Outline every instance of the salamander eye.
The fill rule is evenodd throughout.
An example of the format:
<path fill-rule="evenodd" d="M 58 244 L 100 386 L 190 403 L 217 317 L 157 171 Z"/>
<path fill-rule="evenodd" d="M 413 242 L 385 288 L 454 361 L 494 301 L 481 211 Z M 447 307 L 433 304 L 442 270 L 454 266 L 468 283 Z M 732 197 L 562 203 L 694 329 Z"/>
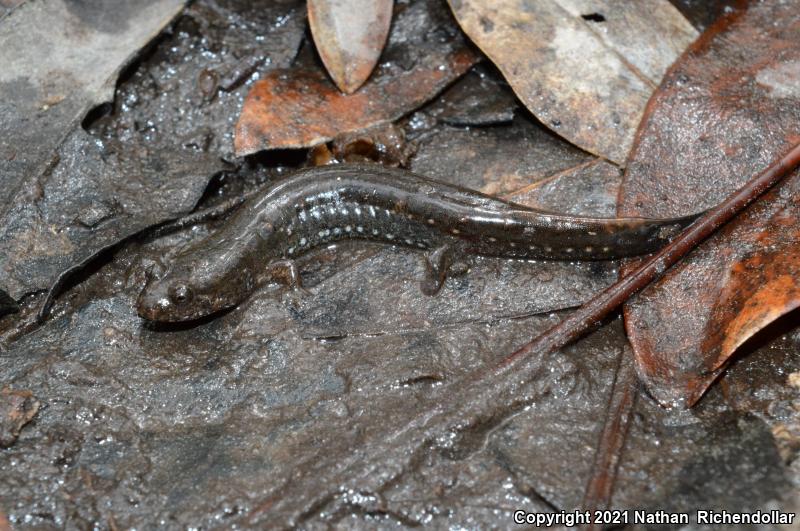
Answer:
<path fill-rule="evenodd" d="M 175 304 L 182 304 L 188 302 L 192 299 L 193 295 L 192 291 L 187 285 L 183 284 L 177 284 L 171 288 L 169 294 L 171 301 Z"/>

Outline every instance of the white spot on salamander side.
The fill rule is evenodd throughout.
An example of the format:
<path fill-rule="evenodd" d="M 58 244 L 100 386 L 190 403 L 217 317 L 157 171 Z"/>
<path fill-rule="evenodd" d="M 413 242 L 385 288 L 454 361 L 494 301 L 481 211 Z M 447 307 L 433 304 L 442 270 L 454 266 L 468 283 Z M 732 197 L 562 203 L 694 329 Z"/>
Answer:
<path fill-rule="evenodd" d="M 435 220 L 431 218 L 430 217 L 427 221 L 427 223 L 431 225 L 435 225 Z"/>
<path fill-rule="evenodd" d="M 360 216 L 362 215 L 362 211 L 357 205 L 354 209 L 354 212 L 356 216 Z"/>
<path fill-rule="evenodd" d="M 456 235 L 460 234 L 460 231 L 458 229 L 454 228 L 451 230 L 452 234 Z"/>
<path fill-rule="evenodd" d="M 344 227 L 345 232 L 350 233 L 352 231 L 352 227 L 349 225 L 348 225 Z"/>
<path fill-rule="evenodd" d="M 388 232 L 385 236 L 387 239 L 392 240 L 394 239 L 394 235 L 389 233 Z"/>
<path fill-rule="evenodd" d="M 364 232 L 364 228 L 360 225 L 356 227 L 357 232 L 362 233 Z"/>
<path fill-rule="evenodd" d="M 305 246 L 307 244 L 307 240 L 305 237 L 300 239 L 299 243 L 301 246 Z"/>

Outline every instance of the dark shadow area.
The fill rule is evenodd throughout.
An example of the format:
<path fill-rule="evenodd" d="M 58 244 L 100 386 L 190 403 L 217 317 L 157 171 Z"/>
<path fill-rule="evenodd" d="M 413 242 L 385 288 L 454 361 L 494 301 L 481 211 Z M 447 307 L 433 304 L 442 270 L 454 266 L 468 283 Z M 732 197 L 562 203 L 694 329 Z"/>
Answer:
<path fill-rule="evenodd" d="M 587 21 L 598 23 L 606 22 L 606 18 L 600 13 L 596 13 L 585 14 L 581 15 L 581 18 Z"/>

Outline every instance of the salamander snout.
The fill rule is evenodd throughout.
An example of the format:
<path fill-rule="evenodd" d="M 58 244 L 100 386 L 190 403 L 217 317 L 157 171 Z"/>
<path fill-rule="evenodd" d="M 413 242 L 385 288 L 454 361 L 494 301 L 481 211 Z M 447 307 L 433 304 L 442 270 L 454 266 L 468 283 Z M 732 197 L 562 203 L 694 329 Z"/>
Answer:
<path fill-rule="evenodd" d="M 253 287 L 253 281 L 246 270 L 234 269 L 222 272 L 200 264 L 193 267 L 176 267 L 159 278 L 151 278 L 146 284 L 137 301 L 137 311 L 139 316 L 150 321 L 167 322 L 179 322 L 196 320 L 233 307 L 243 300 Z"/>
<path fill-rule="evenodd" d="M 151 278 L 137 299 L 137 311 L 140 316 L 150 321 L 169 322 L 176 322 L 194 320 L 214 312 L 221 308 L 217 302 L 199 293 L 185 280 L 169 275 L 161 279 Z"/>

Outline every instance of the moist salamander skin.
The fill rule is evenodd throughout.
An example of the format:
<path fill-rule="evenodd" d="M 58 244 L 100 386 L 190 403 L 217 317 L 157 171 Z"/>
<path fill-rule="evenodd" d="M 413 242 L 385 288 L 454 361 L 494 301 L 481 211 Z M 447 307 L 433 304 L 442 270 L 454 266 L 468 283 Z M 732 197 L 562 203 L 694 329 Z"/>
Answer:
<path fill-rule="evenodd" d="M 275 273 L 275 264 L 284 264 L 316 247 L 345 239 L 373 240 L 425 251 L 447 250 L 451 252 L 510 258 L 560 260 L 606 260 L 649 253 L 659 248 L 697 216 L 667 219 L 577 217 L 547 212 L 504 201 L 473 191 L 428 179 L 406 171 L 373 165 L 342 165 L 317 167 L 301 171 L 250 199 L 235 213 L 222 229 L 178 255 L 164 275 L 148 282 L 138 301 L 138 314 L 148 320 L 171 322 L 197 319 L 239 304 L 261 283 Z"/>

